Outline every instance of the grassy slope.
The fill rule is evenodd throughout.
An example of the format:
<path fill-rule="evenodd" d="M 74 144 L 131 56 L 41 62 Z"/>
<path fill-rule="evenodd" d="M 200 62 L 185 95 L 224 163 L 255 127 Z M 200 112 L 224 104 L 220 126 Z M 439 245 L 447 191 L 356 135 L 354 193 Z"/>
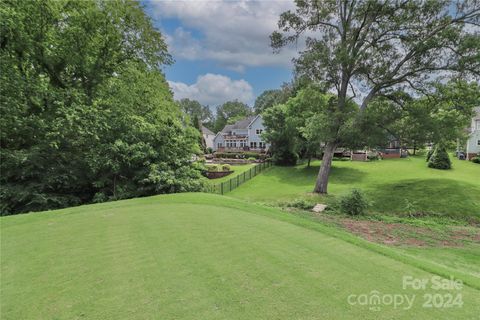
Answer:
<path fill-rule="evenodd" d="M 452 170 L 437 170 L 427 168 L 424 160 L 420 157 L 411 157 L 406 159 L 393 159 L 371 162 L 361 162 L 339 161 L 334 162 L 329 184 L 329 193 L 333 195 L 339 195 L 355 187 L 364 190 L 374 202 L 373 211 L 385 213 L 400 213 L 405 210 L 407 200 L 413 203 L 418 211 L 454 216 L 475 216 L 480 219 L 480 165 L 464 161 L 454 160 Z M 315 162 L 313 167 L 307 168 L 303 165 L 294 168 L 288 167 L 276 167 L 246 183 L 241 187 L 232 191 L 231 196 L 258 202 L 275 202 L 298 198 L 312 191 L 318 169 L 319 162 Z"/>
<path fill-rule="evenodd" d="M 423 291 L 402 290 L 402 275 L 410 275 L 421 278 L 429 278 L 433 275 L 425 271 L 436 267 L 426 262 L 418 263 L 394 249 L 367 243 L 354 237 L 303 218 L 226 197 L 204 194 L 180 194 L 153 197 L 1 218 L 2 285 L 1 300 L 2 319 L 69 319 L 81 317 L 91 319 L 173 319 L 319 319 L 474 319 L 480 312 L 480 294 L 478 290 L 467 286 L 462 291 L 464 306 L 458 309 L 422 309 Z M 348 294 L 369 294 L 373 289 L 384 293 L 417 294 L 413 309 L 407 311 L 386 306 L 379 312 L 369 311 L 367 306 L 350 306 L 347 302 Z M 474 287 L 480 287 L 480 279 L 464 273 L 465 279 Z"/>
<path fill-rule="evenodd" d="M 209 179 L 205 178 L 206 181 L 211 184 L 216 184 L 221 183 L 227 181 L 248 170 L 256 165 L 257 164 L 247 164 L 243 165 L 232 165 L 230 170 L 234 171 L 234 172 L 227 176 L 221 178 L 215 179 Z"/>

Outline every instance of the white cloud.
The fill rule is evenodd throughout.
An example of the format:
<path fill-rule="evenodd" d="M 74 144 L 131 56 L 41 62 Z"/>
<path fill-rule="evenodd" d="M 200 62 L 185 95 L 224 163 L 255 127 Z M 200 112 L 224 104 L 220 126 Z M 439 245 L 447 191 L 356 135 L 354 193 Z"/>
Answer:
<path fill-rule="evenodd" d="M 249 1 L 245 0 L 233 1 L 177 1 L 158 1 L 152 2 L 155 18 L 162 20 L 162 18 L 178 18 L 183 26 L 178 28 L 171 34 L 167 35 L 167 42 L 174 57 L 191 60 L 211 59 L 232 70 L 243 72 L 245 66 L 279 66 L 292 67 L 291 61 L 296 55 L 296 48 L 286 48 L 278 54 L 274 54 L 270 45 L 269 35 L 276 29 L 279 16 L 282 12 L 295 7 L 293 1 Z M 187 29 L 199 31 L 202 35 L 200 40 Z"/>
<path fill-rule="evenodd" d="M 221 104 L 227 101 L 236 99 L 240 101 L 251 105 L 253 103 L 254 97 L 252 86 L 246 80 L 233 80 L 226 76 L 208 73 L 207 74 L 199 76 L 194 84 L 189 85 L 181 82 L 168 81 L 176 100 L 187 98 L 196 100 L 205 105 L 216 106 Z"/>

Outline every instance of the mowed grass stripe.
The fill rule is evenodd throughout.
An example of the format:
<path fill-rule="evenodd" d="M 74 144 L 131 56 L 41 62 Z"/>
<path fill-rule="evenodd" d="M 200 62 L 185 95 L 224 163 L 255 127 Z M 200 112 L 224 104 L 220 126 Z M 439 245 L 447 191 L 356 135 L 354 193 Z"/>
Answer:
<path fill-rule="evenodd" d="M 419 302 L 408 312 L 386 307 L 379 313 L 372 313 L 367 307 L 349 306 L 345 298 L 352 293 L 359 294 L 377 290 L 384 293 L 404 292 L 401 287 L 401 277 L 405 274 L 421 277 L 431 277 L 428 273 L 325 234 L 255 213 L 255 206 L 245 204 L 243 209 L 237 208 L 242 202 L 214 195 L 190 194 L 124 201 L 102 206 L 101 210 L 87 210 L 95 206 L 74 207 L 75 215 L 64 209 L 57 215 L 53 212 L 46 213 L 44 218 L 37 218 L 44 213 L 17 217 L 23 223 L 15 225 L 16 216 L 2 219 L 2 319 L 31 319 L 35 318 L 66 319 L 81 317 L 92 319 L 166 319 L 170 318 L 195 319 L 273 319 L 277 318 L 316 319 L 353 319 L 428 318 L 447 319 L 453 315 L 472 320 L 479 311 L 480 299 L 478 291 L 467 287 L 463 291 L 465 308 L 452 310 L 424 310 Z M 33 222 L 24 222 L 31 215 Z"/>

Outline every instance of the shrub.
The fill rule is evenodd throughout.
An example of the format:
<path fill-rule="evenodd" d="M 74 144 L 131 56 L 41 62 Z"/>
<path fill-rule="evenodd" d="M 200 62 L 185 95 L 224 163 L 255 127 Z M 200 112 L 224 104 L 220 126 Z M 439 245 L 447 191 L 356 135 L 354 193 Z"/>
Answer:
<path fill-rule="evenodd" d="M 256 159 L 255 157 L 250 157 L 246 160 L 253 161 L 257 160 Z"/>
<path fill-rule="evenodd" d="M 283 152 L 278 151 L 274 154 L 272 158 L 275 164 L 282 165 L 288 165 L 292 166 L 296 164 L 299 158 L 298 154 L 295 152 L 290 151 L 290 150 L 285 149 L 280 151 L 282 151 Z"/>
<path fill-rule="evenodd" d="M 434 151 L 430 157 L 428 161 L 428 167 L 431 168 L 446 170 L 447 169 L 451 169 L 451 162 L 448 154 L 445 148 L 438 146 L 440 147 L 436 147 Z"/>
<path fill-rule="evenodd" d="M 474 163 L 480 164 L 480 156 L 477 156 L 471 159 L 473 160 L 470 160 Z"/>
<path fill-rule="evenodd" d="M 221 166 L 216 164 L 212 164 L 214 165 L 207 165 L 206 167 L 209 172 L 217 172 L 221 171 Z"/>
<path fill-rule="evenodd" d="M 231 166 L 228 164 L 223 164 L 221 168 L 222 168 L 222 171 L 231 171 Z"/>
<path fill-rule="evenodd" d="M 350 193 L 344 196 L 340 200 L 340 207 L 341 211 L 350 215 L 354 216 L 366 214 L 369 204 L 366 198 L 363 193 L 359 190 L 353 189 Z"/>
<path fill-rule="evenodd" d="M 428 150 L 426 154 L 426 161 L 427 163 L 430 159 L 434 151 L 434 150 L 433 146 L 432 149 Z"/>
<path fill-rule="evenodd" d="M 315 205 L 316 204 L 312 202 L 305 199 L 303 199 L 299 198 L 301 199 L 296 199 L 293 201 L 287 204 L 288 207 L 292 207 L 304 210 L 311 210 Z"/>
<path fill-rule="evenodd" d="M 239 153 L 231 152 L 219 152 L 215 153 L 215 158 L 219 158 L 234 159 L 240 159 L 244 157 L 243 154 Z"/>

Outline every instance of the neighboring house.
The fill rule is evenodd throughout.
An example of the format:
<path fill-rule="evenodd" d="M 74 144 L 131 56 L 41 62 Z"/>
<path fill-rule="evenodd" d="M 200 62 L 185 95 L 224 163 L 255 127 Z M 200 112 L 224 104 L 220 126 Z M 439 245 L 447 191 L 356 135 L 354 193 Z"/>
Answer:
<path fill-rule="evenodd" d="M 260 152 L 268 150 L 269 146 L 262 138 L 262 134 L 265 129 L 261 115 L 253 116 L 238 121 L 231 125 L 226 125 L 215 137 L 213 142 L 214 144 L 213 151 L 256 151 Z"/>
<path fill-rule="evenodd" d="M 213 143 L 215 136 L 215 134 L 210 130 L 202 125 L 201 130 L 202 130 L 202 134 L 207 148 L 212 148 L 213 150 Z"/>
<path fill-rule="evenodd" d="M 480 107 L 477 107 L 473 110 L 475 111 L 475 115 L 472 119 L 466 148 L 467 160 L 469 160 L 476 156 L 476 155 L 480 153 Z"/>

